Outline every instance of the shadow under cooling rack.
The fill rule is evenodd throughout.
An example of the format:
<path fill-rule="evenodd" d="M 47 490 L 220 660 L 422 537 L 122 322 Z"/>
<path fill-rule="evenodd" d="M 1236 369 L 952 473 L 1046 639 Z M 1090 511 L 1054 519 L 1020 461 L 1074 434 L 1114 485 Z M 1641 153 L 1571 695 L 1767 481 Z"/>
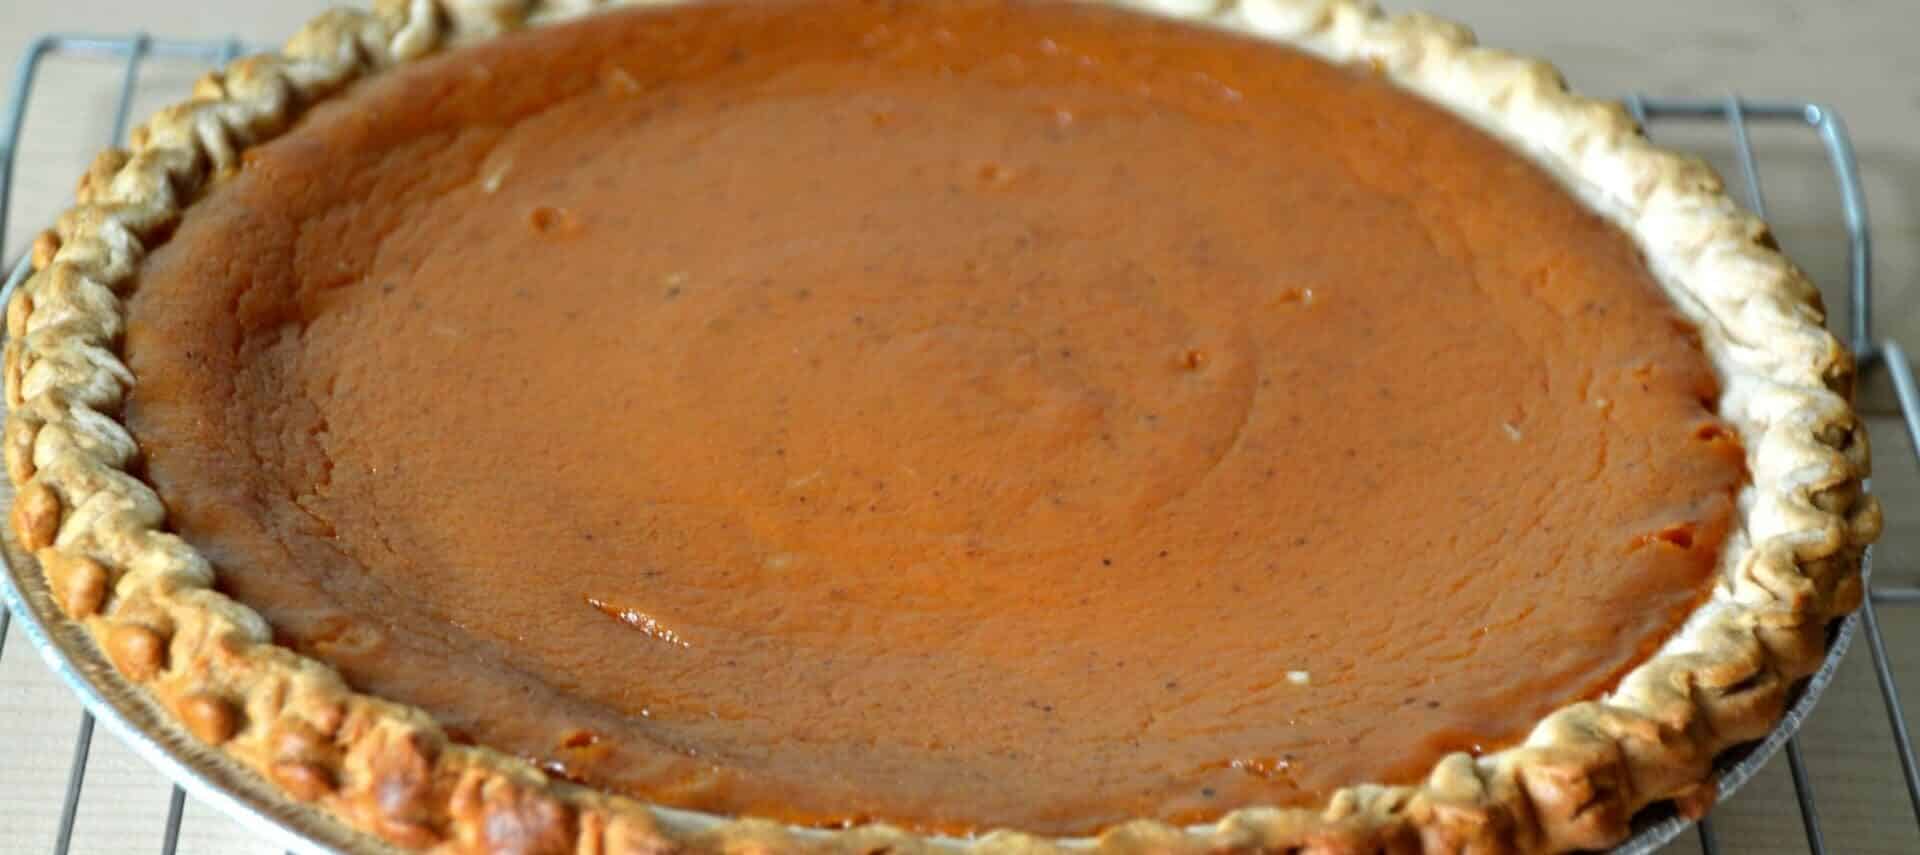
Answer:
<path fill-rule="evenodd" d="M 1765 218 L 1767 202 L 1750 130 L 1760 124 L 1802 127 L 1818 140 L 1831 164 L 1848 242 L 1846 270 L 1849 305 L 1845 332 L 1865 374 L 1884 370 L 1893 384 L 1905 430 L 1916 452 L 1914 463 L 1920 467 L 1920 399 L 1907 356 L 1897 342 L 1875 338 L 1872 315 L 1871 236 L 1859 171 L 1845 125 L 1833 111 L 1813 103 L 1742 99 L 1670 100 L 1630 95 L 1624 104 L 1652 135 L 1666 125 L 1683 123 L 1721 125 L 1728 134 L 1748 206 Z M 162 40 L 144 35 L 112 36 L 51 34 L 38 37 L 18 64 L 5 112 L 0 114 L 0 237 L 6 233 L 17 156 L 26 113 L 45 60 L 56 57 L 121 63 L 122 70 L 110 137 L 101 143 L 117 144 L 124 139 L 140 74 L 149 59 L 168 58 L 222 66 L 248 49 L 236 40 Z M 1862 608 L 1861 621 L 1889 728 L 1889 751 L 1897 757 L 1913 822 L 1920 822 L 1920 778 L 1878 611 L 1879 607 L 1920 606 L 1920 588 L 1876 587 Z M 50 849 L 59 855 L 69 851 L 88 770 L 94 730 L 93 714 L 82 711 L 71 747 L 1 745 L 3 752 L 70 751 L 64 791 L 47 795 L 47 806 L 60 812 Z M 1784 750 L 1808 850 L 1819 855 L 1827 851 L 1820 809 L 1798 736 L 1787 739 Z M 175 784 L 169 795 L 167 819 L 154 848 L 169 855 L 177 850 L 187 800 L 184 789 Z M 1721 850 L 1711 818 L 1696 823 L 1699 847 L 1708 854 Z M 23 253 L 9 266 L 3 298 L 28 274 L 28 263 Z M 0 656 L 4 656 L 11 613 L 0 609 Z M 1677 818 L 1668 833 L 1640 845 L 1644 849 L 1663 842 L 1685 827 Z M 14 257 L 12 248 L 0 247 L 0 260 Z"/>

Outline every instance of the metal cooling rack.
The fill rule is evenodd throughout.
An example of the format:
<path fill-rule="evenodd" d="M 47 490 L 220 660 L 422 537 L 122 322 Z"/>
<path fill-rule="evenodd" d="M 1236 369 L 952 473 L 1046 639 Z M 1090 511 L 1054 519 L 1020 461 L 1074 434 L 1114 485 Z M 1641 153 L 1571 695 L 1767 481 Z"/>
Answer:
<path fill-rule="evenodd" d="M 1719 123 L 1729 132 L 1749 207 L 1765 218 L 1766 201 L 1750 129 L 1759 124 L 1798 126 L 1813 134 L 1822 145 L 1834 171 L 1848 240 L 1849 344 L 1858 357 L 1862 377 L 1884 369 L 1891 379 L 1915 454 L 1915 464 L 1920 466 L 1920 395 L 1909 360 L 1898 342 L 1875 338 L 1871 296 L 1871 238 L 1860 172 L 1845 125 L 1835 112 L 1817 103 L 1749 100 L 1735 96 L 1706 100 L 1651 99 L 1636 94 L 1625 98 L 1628 109 L 1651 134 L 1660 123 Z M 123 36 L 48 34 L 35 39 L 19 62 L 5 113 L 0 115 L 0 240 L 4 240 L 10 201 L 11 181 L 27 107 L 44 60 L 55 57 L 122 63 L 122 70 L 109 144 L 123 141 L 142 68 L 150 58 L 171 58 L 223 66 L 247 49 L 239 40 L 162 40 L 143 33 Z M 1878 606 L 1907 607 L 1920 605 L 1920 587 L 1875 586 L 1862 607 L 1863 627 L 1914 820 L 1920 824 L 1920 772 L 1876 611 Z M 95 727 L 91 713 L 80 713 L 52 853 L 64 855 L 69 852 Z M 1797 737 L 1787 740 L 1785 753 L 1809 850 L 1816 855 L 1827 853 L 1818 805 Z M 171 790 L 168 815 L 158 848 L 165 855 L 177 852 L 186 794 L 177 784 Z M 1718 855 L 1721 849 L 1710 817 L 1696 823 L 1700 846 L 1707 855 Z M 26 277 L 30 267 L 24 251 L 9 270 L 2 298 Z M 4 655 L 11 613 L 0 608 L 0 656 Z M 24 747 L 0 743 L 0 749 L 11 752 Z M 0 247 L 0 260 L 10 257 L 6 247 Z"/>

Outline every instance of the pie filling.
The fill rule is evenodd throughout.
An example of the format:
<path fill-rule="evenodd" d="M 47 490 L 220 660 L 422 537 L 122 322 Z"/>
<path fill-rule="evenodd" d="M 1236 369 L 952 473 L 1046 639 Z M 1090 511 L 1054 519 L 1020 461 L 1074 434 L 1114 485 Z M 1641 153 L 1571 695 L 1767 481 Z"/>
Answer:
<path fill-rule="evenodd" d="M 454 733 L 586 783 L 665 804 L 812 824 L 884 820 L 919 830 L 1085 833 L 1138 815 L 1193 822 L 1253 804 L 1312 805 L 1346 784 L 1415 782 L 1446 752 L 1499 750 L 1560 705 L 1597 696 L 1661 644 L 1707 593 L 1744 474 L 1738 440 L 1709 413 L 1717 382 L 1696 340 L 1625 237 L 1523 156 L 1372 73 L 1234 36 L 1079 5 L 820 1 L 621 12 L 516 36 L 393 71 L 316 108 L 197 204 L 143 267 L 126 344 L 138 382 L 126 414 L 178 531 L 216 563 L 221 589 L 265 614 L 285 644 L 337 667 L 355 688 L 428 709 Z"/>

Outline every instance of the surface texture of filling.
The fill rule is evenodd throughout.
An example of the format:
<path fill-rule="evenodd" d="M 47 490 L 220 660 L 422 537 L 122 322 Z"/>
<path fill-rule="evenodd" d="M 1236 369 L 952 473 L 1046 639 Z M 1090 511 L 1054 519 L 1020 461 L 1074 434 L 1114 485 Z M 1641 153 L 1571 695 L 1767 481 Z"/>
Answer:
<path fill-rule="evenodd" d="M 132 300 L 128 350 L 139 382 L 127 415 L 178 530 L 218 565 L 221 588 L 264 613 L 286 644 L 337 666 L 356 688 L 427 708 L 457 733 L 579 780 L 675 805 L 819 824 L 878 818 L 925 829 L 1082 832 L 1138 815 L 1193 821 L 1252 803 L 1308 804 L 1349 783 L 1415 781 L 1445 752 L 1498 749 L 1557 706 L 1598 694 L 1665 639 L 1705 593 L 1742 477 L 1739 446 L 1708 412 L 1716 384 L 1703 355 L 1626 238 L 1497 141 L 1375 78 L 1272 46 L 1092 8 L 832 2 L 615 14 L 508 39 L 392 72 L 316 109 L 197 205 L 150 261 Z"/>

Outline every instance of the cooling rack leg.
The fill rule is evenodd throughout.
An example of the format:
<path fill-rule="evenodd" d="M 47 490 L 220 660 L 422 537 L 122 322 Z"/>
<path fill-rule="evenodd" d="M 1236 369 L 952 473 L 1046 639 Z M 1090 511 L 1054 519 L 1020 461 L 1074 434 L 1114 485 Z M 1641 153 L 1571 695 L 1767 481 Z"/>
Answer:
<path fill-rule="evenodd" d="M 1886 368 L 1895 390 L 1909 436 L 1910 448 L 1916 458 L 1916 463 L 1920 465 L 1920 386 L 1916 385 L 1911 364 L 1899 343 L 1890 339 L 1881 344 L 1880 348 Z"/>
<path fill-rule="evenodd" d="M 1698 835 L 1700 847 L 1703 855 L 1718 855 L 1719 851 L 1717 840 L 1710 817 L 1703 816 L 1696 824 L 1696 830 Z"/>
<path fill-rule="evenodd" d="M 1787 740 L 1785 750 L 1809 848 L 1813 855 L 1823 855 L 1826 851 L 1816 803 L 1810 779 L 1805 768 L 1797 737 Z"/>
<path fill-rule="evenodd" d="M 75 743 L 62 810 L 53 851 L 55 855 L 67 855 L 70 845 L 86 771 L 94 727 L 94 719 L 90 713 L 83 713 Z"/>
<path fill-rule="evenodd" d="M 161 855 L 175 855 L 185 807 L 185 792 L 176 784 L 171 790 L 168 813 L 164 830 Z"/>
<path fill-rule="evenodd" d="M 1876 611 L 1871 598 L 1862 603 L 1862 611 L 1873 662 L 1892 732 L 1897 748 L 1908 796 L 1916 821 L 1920 821 L 1920 772 L 1917 772 L 1911 740 L 1905 720 L 1903 706 L 1890 667 L 1883 637 L 1879 628 Z"/>

